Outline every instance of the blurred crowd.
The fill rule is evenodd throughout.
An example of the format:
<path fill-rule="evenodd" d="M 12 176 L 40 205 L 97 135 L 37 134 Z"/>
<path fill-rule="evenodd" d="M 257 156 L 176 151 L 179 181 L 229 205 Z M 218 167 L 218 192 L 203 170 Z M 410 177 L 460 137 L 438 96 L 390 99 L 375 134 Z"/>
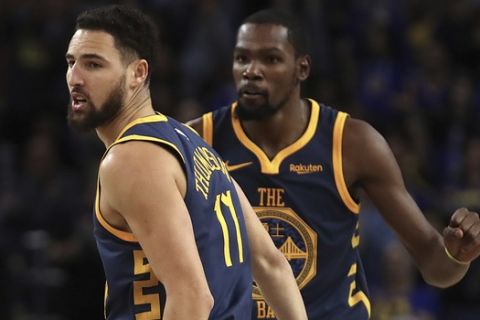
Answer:
<path fill-rule="evenodd" d="M 123 2 L 137 6 L 154 17 L 159 27 L 161 42 L 151 84 L 153 103 L 159 111 L 183 121 L 233 101 L 235 93 L 230 70 L 236 28 L 246 15 L 268 5 L 282 7 L 301 15 L 310 35 L 313 69 L 310 78 L 303 86 L 303 95 L 340 109 L 369 122 L 382 133 L 392 148 L 401 168 L 408 188 L 429 220 L 441 231 L 456 207 L 465 206 L 473 210 L 480 210 L 480 31 L 480 0 L 341 0 L 273 0 L 269 1 L 205 0 L 139 0 Z M 65 120 L 68 96 L 65 80 L 66 65 L 64 56 L 78 13 L 90 7 L 113 2 L 94 0 L 0 0 L 0 100 L 0 318 L 16 320 L 53 320 L 102 319 L 104 277 L 92 235 L 92 218 L 97 166 L 104 149 L 94 134 L 78 135 L 69 129 Z M 373 302 L 373 319 L 416 319 L 420 320 L 480 319 L 480 262 L 473 263 L 467 277 L 457 285 L 446 290 L 438 290 L 424 284 L 403 247 L 366 199 L 361 212 L 362 250 Z"/>

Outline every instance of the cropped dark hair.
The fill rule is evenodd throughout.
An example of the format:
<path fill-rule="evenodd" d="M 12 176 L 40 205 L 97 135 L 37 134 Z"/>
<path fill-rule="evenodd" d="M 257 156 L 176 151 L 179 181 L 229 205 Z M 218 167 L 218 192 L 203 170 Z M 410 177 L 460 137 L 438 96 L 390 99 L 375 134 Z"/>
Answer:
<path fill-rule="evenodd" d="M 112 35 L 115 41 L 115 46 L 122 53 L 122 58 L 127 61 L 135 59 L 145 59 L 149 65 L 149 72 L 147 78 L 147 82 L 150 78 L 154 62 L 155 53 L 158 43 L 158 31 L 157 27 L 151 18 L 139 10 L 134 8 L 123 5 L 112 5 L 86 10 L 77 17 L 75 30 L 81 29 L 103 31 Z"/>
<path fill-rule="evenodd" d="M 242 25 L 247 23 L 254 24 L 271 24 L 283 26 L 288 30 L 288 40 L 292 45 L 294 47 L 296 56 L 309 54 L 308 41 L 307 36 L 300 21 L 297 17 L 290 13 L 280 9 L 273 9 L 271 8 L 258 11 L 250 15 L 242 23 Z"/>

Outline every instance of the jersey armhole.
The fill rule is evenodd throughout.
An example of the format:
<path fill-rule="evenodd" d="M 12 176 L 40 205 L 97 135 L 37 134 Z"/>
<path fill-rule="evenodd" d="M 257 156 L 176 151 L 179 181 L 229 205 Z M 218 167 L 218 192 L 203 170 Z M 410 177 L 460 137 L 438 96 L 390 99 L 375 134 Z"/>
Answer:
<path fill-rule="evenodd" d="M 172 143 L 168 141 L 154 137 L 138 135 L 129 135 L 124 137 L 117 140 L 109 146 L 102 158 L 103 159 L 110 149 L 114 146 L 120 143 L 124 143 L 130 141 L 140 141 L 153 142 L 163 146 L 167 150 L 176 156 L 183 168 L 184 172 L 186 172 L 185 167 L 185 159 L 183 155 L 179 149 Z M 95 214 L 96 218 L 101 226 L 107 231 L 116 237 L 122 240 L 129 242 L 138 242 L 134 234 L 131 232 L 124 231 L 116 228 L 110 224 L 106 220 L 103 216 L 100 209 L 100 198 L 101 190 L 100 177 L 98 177 L 97 184 L 97 189 L 95 201 Z"/>
<path fill-rule="evenodd" d="M 333 164 L 335 183 L 338 191 L 342 200 L 348 209 L 353 213 L 358 214 L 360 210 L 360 205 L 353 198 L 349 192 L 345 182 L 343 171 L 342 147 L 344 127 L 348 115 L 343 112 L 339 112 L 335 121 L 333 135 Z"/>
<path fill-rule="evenodd" d="M 114 227 L 106 221 L 101 212 L 100 207 L 100 196 L 101 190 L 100 181 L 100 177 L 98 177 L 97 182 L 97 189 L 95 201 L 95 215 L 98 222 L 103 228 L 114 236 L 124 241 L 129 242 L 138 242 L 136 238 L 133 233 L 121 230 Z"/>

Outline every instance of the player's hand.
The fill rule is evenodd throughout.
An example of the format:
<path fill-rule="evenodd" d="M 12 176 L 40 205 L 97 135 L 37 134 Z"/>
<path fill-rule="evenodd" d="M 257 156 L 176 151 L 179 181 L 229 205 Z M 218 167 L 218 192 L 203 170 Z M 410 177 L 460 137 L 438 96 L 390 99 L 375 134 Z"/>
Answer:
<path fill-rule="evenodd" d="M 449 225 L 443 230 L 444 243 L 449 253 L 458 261 L 466 263 L 470 262 L 480 255 L 480 221 L 478 213 L 469 210 L 465 208 L 461 208 L 456 210 L 452 216 Z"/>

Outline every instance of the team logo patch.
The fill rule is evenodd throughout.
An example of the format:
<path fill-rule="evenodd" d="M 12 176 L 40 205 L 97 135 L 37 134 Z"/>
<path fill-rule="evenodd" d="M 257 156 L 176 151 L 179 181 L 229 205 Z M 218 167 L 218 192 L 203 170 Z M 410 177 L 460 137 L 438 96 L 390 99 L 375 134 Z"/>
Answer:
<path fill-rule="evenodd" d="M 270 235 L 277 248 L 285 255 L 291 266 L 298 285 L 301 290 L 316 274 L 316 269 L 317 235 L 292 209 L 284 207 L 254 207 L 256 212 L 263 225 Z M 253 299 L 262 299 L 261 293 L 254 283 L 253 294 Z"/>

